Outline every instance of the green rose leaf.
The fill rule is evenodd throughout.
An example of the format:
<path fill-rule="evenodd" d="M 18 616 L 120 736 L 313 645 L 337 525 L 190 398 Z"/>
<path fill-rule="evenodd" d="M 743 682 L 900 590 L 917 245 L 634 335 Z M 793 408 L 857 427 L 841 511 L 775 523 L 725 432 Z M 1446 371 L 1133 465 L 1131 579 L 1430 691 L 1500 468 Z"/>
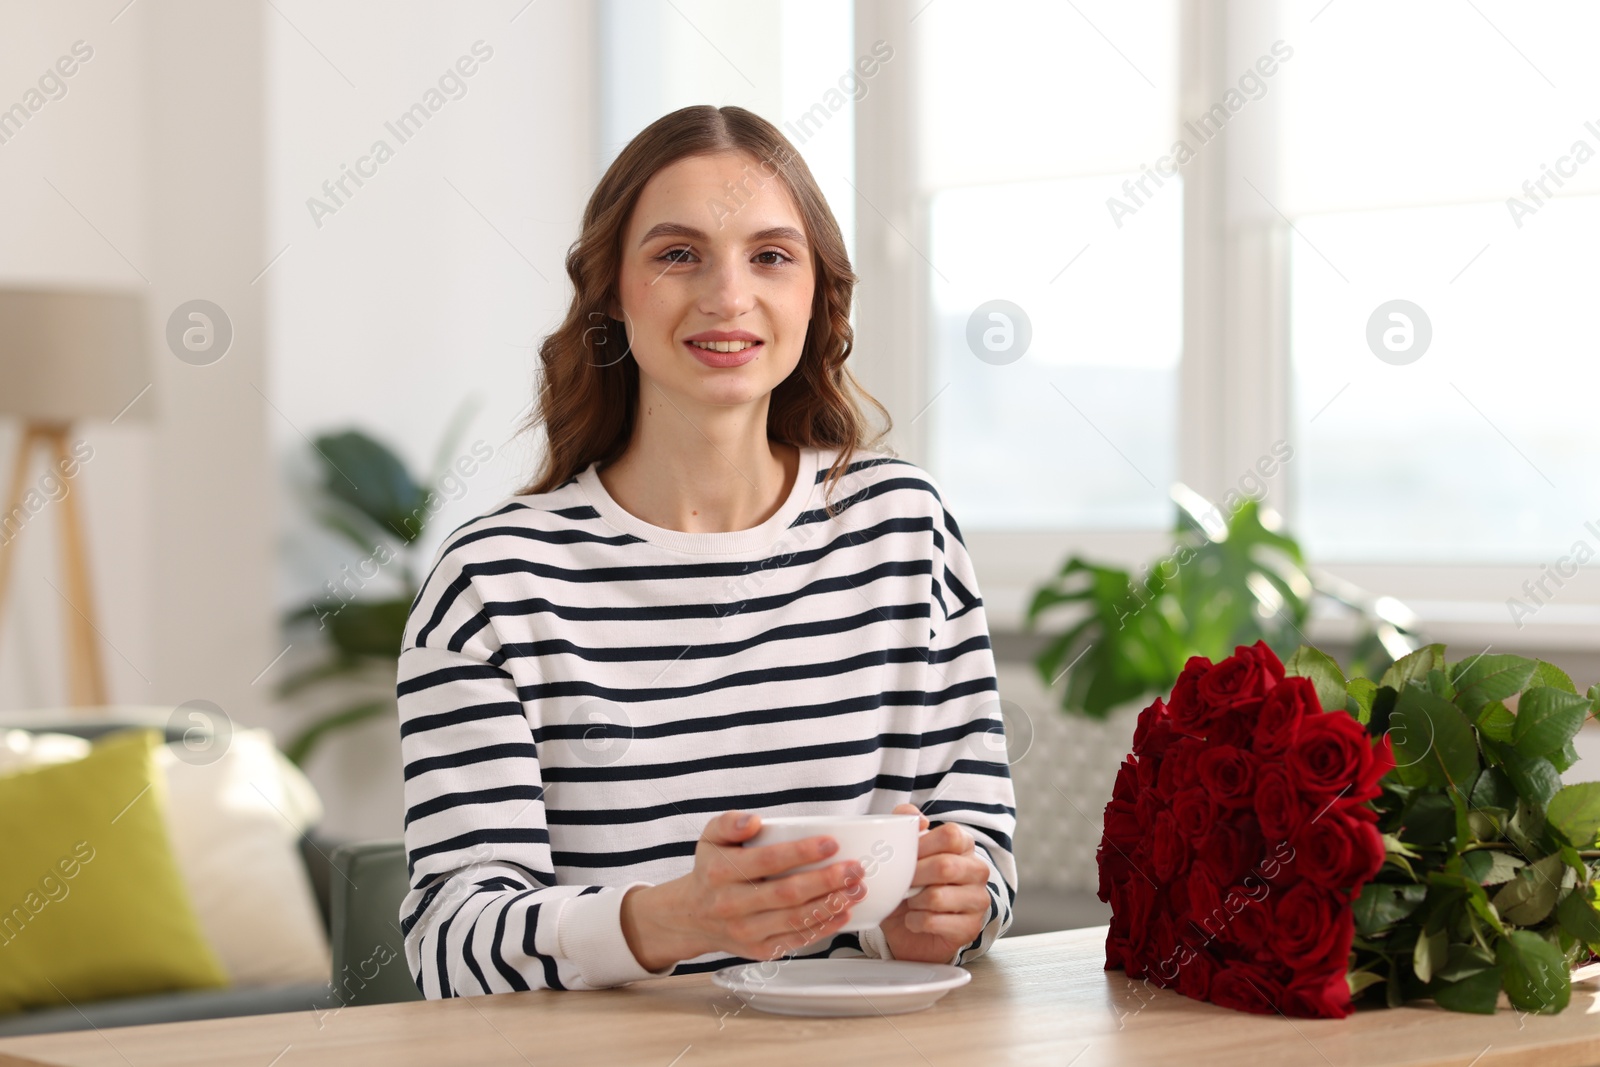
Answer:
<path fill-rule="evenodd" d="M 1427 896 L 1426 885 L 1368 883 L 1357 898 L 1353 908 L 1358 933 L 1365 934 L 1377 933 L 1414 912 Z"/>
<path fill-rule="evenodd" d="M 1501 968 L 1494 967 L 1442 985 L 1434 993 L 1434 999 L 1440 1007 L 1453 1011 L 1492 1015 L 1495 1011 L 1501 987 Z"/>
<path fill-rule="evenodd" d="M 1380 678 L 1378 685 L 1400 691 L 1411 681 L 1423 681 L 1431 669 L 1444 666 L 1446 645 L 1440 644 L 1430 644 L 1402 657 L 1391 665 Z"/>
<path fill-rule="evenodd" d="M 1512 1004 L 1526 1011 L 1551 1014 L 1564 1010 L 1570 999 L 1569 973 L 1565 959 L 1556 947 L 1536 934 L 1525 930 L 1513 930 L 1497 944 L 1496 950 L 1503 977 L 1504 988 Z"/>
<path fill-rule="evenodd" d="M 1383 976 L 1369 970 L 1362 970 L 1347 973 L 1346 978 L 1351 997 L 1355 999 L 1366 989 L 1372 985 L 1385 981 Z"/>
<path fill-rule="evenodd" d="M 1577 690 L 1571 678 L 1559 668 L 1543 660 L 1538 660 L 1529 685 L 1553 687 L 1567 693 L 1576 694 Z"/>
<path fill-rule="evenodd" d="M 1396 772 L 1403 783 L 1472 790 L 1480 768 L 1479 743 L 1470 723 L 1460 709 L 1444 698 L 1413 683 L 1400 693 L 1390 718 L 1389 731 L 1395 754 Z"/>
<path fill-rule="evenodd" d="M 1455 702 L 1464 710 L 1474 712 L 1490 702 L 1504 699 L 1522 690 L 1529 682 L 1537 667 L 1537 661 L 1509 654 L 1479 655 L 1460 664 L 1453 669 L 1451 679 L 1456 690 Z"/>
<path fill-rule="evenodd" d="M 1364 725 L 1371 721 L 1373 704 L 1378 690 L 1376 684 L 1366 678 L 1354 678 L 1347 683 L 1346 711 Z"/>
<path fill-rule="evenodd" d="M 1322 707 L 1326 711 L 1345 708 L 1347 693 L 1346 679 L 1336 661 L 1321 651 L 1308 645 L 1300 645 L 1284 664 L 1285 676 L 1305 677 L 1313 683 Z"/>
<path fill-rule="evenodd" d="M 1547 756 L 1559 750 L 1577 734 L 1590 710 L 1589 702 L 1583 697 L 1547 686 L 1527 689 L 1521 696 L 1512 729 L 1511 741 L 1520 753 L 1529 757 Z"/>
<path fill-rule="evenodd" d="M 1600 944 L 1600 913 L 1591 901 L 1587 899 L 1581 886 L 1563 898 L 1556 907 L 1556 917 L 1563 930 L 1589 945 Z"/>
<path fill-rule="evenodd" d="M 1526 757 L 1515 748 L 1503 750 L 1504 771 L 1521 798 L 1530 805 L 1541 809 L 1548 804 L 1561 788 L 1560 775 L 1548 759 L 1541 757 Z"/>
<path fill-rule="evenodd" d="M 1546 918 L 1554 907 L 1563 877 L 1564 859 L 1558 854 L 1543 858 L 1523 868 L 1496 893 L 1492 902 L 1503 921 L 1519 926 L 1529 926 L 1540 922 Z"/>
<path fill-rule="evenodd" d="M 1526 865 L 1524 860 L 1509 851 L 1498 849 L 1478 849 L 1466 853 L 1463 857 L 1463 874 L 1485 886 L 1502 885 L 1511 880 L 1519 869 Z"/>
<path fill-rule="evenodd" d="M 1584 782 L 1560 788 L 1549 801 L 1546 810 L 1547 823 L 1573 847 L 1581 849 L 1593 847 L 1600 836 L 1600 782 Z"/>
<path fill-rule="evenodd" d="M 1501 701 L 1494 701 L 1484 706 L 1477 715 L 1476 724 L 1482 734 L 1497 742 L 1508 744 L 1512 744 L 1517 718 Z"/>
<path fill-rule="evenodd" d="M 1436 969 L 1443 967 L 1447 959 L 1448 939 L 1444 928 L 1430 933 L 1423 931 L 1418 938 L 1413 953 L 1413 969 L 1419 981 L 1426 983 L 1430 982 Z"/>

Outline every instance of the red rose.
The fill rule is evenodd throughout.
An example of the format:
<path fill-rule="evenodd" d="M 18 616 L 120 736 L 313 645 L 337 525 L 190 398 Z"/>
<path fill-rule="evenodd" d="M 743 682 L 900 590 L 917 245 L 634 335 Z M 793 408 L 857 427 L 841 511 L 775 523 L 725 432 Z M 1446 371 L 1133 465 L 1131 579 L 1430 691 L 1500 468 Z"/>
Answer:
<path fill-rule="evenodd" d="M 1105 970 L 1122 969 L 1127 966 L 1128 945 L 1125 938 L 1118 937 L 1115 933 L 1108 930 L 1106 945 L 1106 955 Z"/>
<path fill-rule="evenodd" d="M 1203 704 L 1199 694 L 1199 680 L 1214 666 L 1207 657 L 1193 656 L 1187 662 L 1174 686 L 1169 707 L 1169 717 L 1172 727 L 1180 732 L 1203 736 L 1210 723 L 1211 710 Z"/>
<path fill-rule="evenodd" d="M 1199 755 L 1197 766 L 1201 786 L 1209 792 L 1219 805 L 1229 808 L 1244 808 L 1254 804 L 1254 760 L 1247 752 L 1229 745 L 1215 745 Z"/>
<path fill-rule="evenodd" d="M 1259 704 L 1250 702 L 1233 708 L 1217 716 L 1207 736 L 1210 742 L 1229 745 L 1245 750 L 1252 749 L 1254 733 L 1259 714 Z"/>
<path fill-rule="evenodd" d="M 1181 994 L 1197 1000 L 1208 1000 L 1211 983 L 1217 968 L 1217 963 L 1209 952 L 1203 950 L 1195 953 L 1182 964 L 1179 970 L 1177 980 L 1177 989 Z"/>
<path fill-rule="evenodd" d="M 1164 810 L 1157 816 L 1151 834 L 1151 856 L 1155 877 L 1162 882 L 1168 882 L 1187 867 L 1189 860 L 1189 846 L 1182 834 L 1172 813 Z"/>
<path fill-rule="evenodd" d="M 1282 962 L 1299 973 L 1320 969 L 1333 968 L 1344 974 L 1353 937 L 1353 917 L 1349 907 L 1327 890 L 1309 881 L 1300 881 L 1279 895 L 1273 916 L 1273 946 Z"/>
<path fill-rule="evenodd" d="M 1171 805 L 1171 809 L 1184 836 L 1191 840 L 1198 840 L 1207 833 L 1216 820 L 1217 807 L 1210 793 L 1201 788 L 1189 788 L 1174 796 Z"/>
<path fill-rule="evenodd" d="M 1174 886 L 1173 910 L 1185 921 L 1196 939 L 1203 942 L 1209 941 L 1218 935 L 1226 924 L 1227 913 L 1223 910 L 1221 894 L 1215 872 L 1204 864 L 1197 863 L 1191 867 L 1183 881 Z"/>
<path fill-rule="evenodd" d="M 1136 798 L 1138 791 L 1137 766 L 1133 758 L 1123 760 L 1115 777 L 1112 793 L 1113 800 L 1131 802 Z"/>
<path fill-rule="evenodd" d="M 1134 805 L 1135 814 L 1142 831 L 1147 832 L 1153 828 L 1156 818 L 1167 809 L 1166 800 L 1154 789 L 1149 789 L 1140 793 L 1138 798 Z"/>
<path fill-rule="evenodd" d="M 1260 862 L 1264 855 L 1261 836 L 1252 819 L 1236 816 L 1230 821 L 1223 821 L 1215 824 L 1196 848 L 1197 862 L 1203 862 L 1217 874 L 1218 885 L 1230 884 L 1240 880 L 1252 867 Z"/>
<path fill-rule="evenodd" d="M 1286 1015 L 1313 1018 L 1344 1018 L 1354 1011 L 1345 972 L 1340 970 L 1319 975 L 1314 973 L 1299 977 L 1285 990 L 1283 1002 L 1280 1006 Z"/>
<path fill-rule="evenodd" d="M 1217 971 L 1211 980 L 1210 995 L 1212 1002 L 1231 1009 L 1264 1014 L 1274 1014 L 1283 996 L 1283 987 L 1271 977 L 1265 966 L 1254 962 L 1232 961 Z"/>
<path fill-rule="evenodd" d="M 1104 815 L 1104 832 L 1107 838 L 1124 849 L 1131 849 L 1132 845 L 1138 841 L 1141 835 L 1141 829 L 1134 804 L 1113 799 L 1107 806 Z"/>
<path fill-rule="evenodd" d="M 1301 720 L 1309 716 L 1322 714 L 1322 709 L 1313 683 L 1305 677 L 1291 677 L 1274 687 L 1262 704 L 1255 726 L 1253 741 L 1254 752 L 1264 756 L 1278 756 L 1288 751 L 1296 739 Z"/>
<path fill-rule="evenodd" d="M 1139 790 L 1146 791 L 1153 790 L 1156 786 L 1161 763 L 1160 759 L 1147 753 L 1143 754 L 1135 753 L 1132 758 L 1135 779 Z"/>
<path fill-rule="evenodd" d="M 1144 752 L 1149 746 L 1153 734 L 1160 725 L 1168 723 L 1169 718 L 1168 710 L 1164 701 L 1158 698 L 1139 714 L 1132 744 L 1135 753 Z"/>
<path fill-rule="evenodd" d="M 1236 947 L 1248 958 L 1263 956 L 1270 958 L 1269 948 L 1272 936 L 1270 908 L 1259 887 L 1251 884 L 1246 906 L 1237 914 L 1229 925 L 1225 940 Z"/>
<path fill-rule="evenodd" d="M 1324 802 L 1337 799 L 1355 803 L 1362 794 L 1352 792 L 1371 780 L 1377 761 L 1369 736 L 1363 726 L 1341 711 L 1310 716 L 1300 721 L 1297 736 L 1286 757 L 1286 765 L 1293 779 L 1307 796 L 1321 798 Z"/>
<path fill-rule="evenodd" d="M 1281 764 L 1273 763 L 1262 768 L 1257 775 L 1254 808 L 1263 834 L 1268 840 L 1276 842 L 1289 840 L 1307 818 L 1306 806 L 1299 792 L 1290 780 L 1289 774 Z"/>
<path fill-rule="evenodd" d="M 1372 765 L 1361 774 L 1350 796 L 1354 805 L 1376 798 L 1381 792 L 1380 780 L 1395 766 L 1391 735 L 1386 732 L 1372 748 Z"/>
<path fill-rule="evenodd" d="M 1157 777 L 1156 788 L 1164 798 L 1171 798 L 1179 792 L 1195 786 L 1199 781 L 1197 762 L 1199 757 L 1205 750 L 1205 742 L 1191 737 L 1179 737 L 1165 755 Z"/>
<path fill-rule="evenodd" d="M 1258 641 L 1252 646 L 1237 646 L 1234 655 L 1215 665 L 1201 677 L 1198 688 L 1201 701 L 1217 713 L 1243 706 L 1257 704 L 1285 676 L 1282 664 L 1263 641 Z"/>
<path fill-rule="evenodd" d="M 1343 892 L 1352 892 L 1374 877 L 1384 861 L 1385 851 L 1381 834 L 1371 820 L 1334 808 L 1303 825 L 1293 839 L 1295 862 L 1304 878 L 1326 888 Z"/>

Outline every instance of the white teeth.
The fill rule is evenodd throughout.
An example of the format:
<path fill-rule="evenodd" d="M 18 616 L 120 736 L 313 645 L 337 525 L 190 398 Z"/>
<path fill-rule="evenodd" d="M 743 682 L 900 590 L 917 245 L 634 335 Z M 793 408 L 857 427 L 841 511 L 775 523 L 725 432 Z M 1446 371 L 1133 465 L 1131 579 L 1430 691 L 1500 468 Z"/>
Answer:
<path fill-rule="evenodd" d="M 689 343 L 703 349 L 724 353 L 738 352 L 753 346 L 759 342 L 741 341 L 719 341 L 713 342 L 691 341 Z"/>

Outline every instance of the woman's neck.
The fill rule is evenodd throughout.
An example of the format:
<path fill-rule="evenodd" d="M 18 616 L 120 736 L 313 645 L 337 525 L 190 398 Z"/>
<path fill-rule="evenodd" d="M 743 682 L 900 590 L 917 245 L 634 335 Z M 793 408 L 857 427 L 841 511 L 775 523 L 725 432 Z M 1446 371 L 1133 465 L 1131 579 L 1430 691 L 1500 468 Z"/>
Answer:
<path fill-rule="evenodd" d="M 799 448 L 766 438 L 766 405 L 761 405 L 759 422 L 742 417 L 738 408 L 723 409 L 726 415 L 692 422 L 656 393 L 654 402 L 642 404 L 629 447 L 618 460 L 596 472 L 604 488 L 623 509 L 654 526 L 691 533 L 731 532 L 757 527 L 776 512 L 788 496 L 799 470 Z"/>

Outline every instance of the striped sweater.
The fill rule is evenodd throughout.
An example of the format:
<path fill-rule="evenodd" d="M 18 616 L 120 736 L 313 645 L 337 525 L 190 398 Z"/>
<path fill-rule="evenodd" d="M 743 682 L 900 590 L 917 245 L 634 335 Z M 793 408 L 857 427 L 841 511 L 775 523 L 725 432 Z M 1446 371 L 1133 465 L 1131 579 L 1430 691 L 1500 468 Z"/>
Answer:
<path fill-rule="evenodd" d="M 758 527 L 700 534 L 651 526 L 614 502 L 591 466 L 549 493 L 516 496 L 447 536 L 411 609 L 397 671 L 409 888 L 399 914 L 407 961 L 421 993 L 432 998 L 544 988 L 592 989 L 752 961 L 715 951 L 651 972 L 637 963 L 620 929 L 620 902 L 629 887 L 668 881 L 691 872 L 696 842 L 712 817 L 735 807 L 763 815 L 888 813 L 897 803 L 916 803 L 934 826 L 953 821 L 968 829 L 990 870 L 988 923 L 948 961 L 962 964 L 984 953 L 1011 923 L 1017 882 L 1012 840 L 1016 817 L 987 623 L 971 559 L 934 478 L 909 461 L 860 449 L 828 500 L 847 505 L 832 518 L 823 510 L 825 482 L 835 450 L 804 447 L 795 483 L 777 511 Z M 880 927 L 814 942 L 797 955 L 893 958 Z"/>

